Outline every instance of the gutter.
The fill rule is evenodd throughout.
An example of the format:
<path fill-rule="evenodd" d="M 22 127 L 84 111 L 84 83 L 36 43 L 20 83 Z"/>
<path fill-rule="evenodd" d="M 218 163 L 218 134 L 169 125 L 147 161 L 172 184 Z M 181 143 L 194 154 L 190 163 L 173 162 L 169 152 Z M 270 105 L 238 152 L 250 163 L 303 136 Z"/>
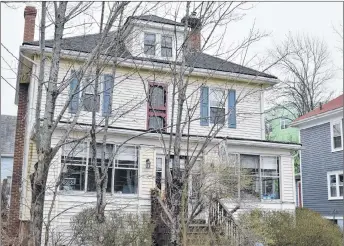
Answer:
<path fill-rule="evenodd" d="M 265 77 L 248 75 L 228 72 L 217 71 L 205 69 L 197 68 L 193 68 L 193 73 L 191 74 L 203 77 L 209 77 L 209 75 L 213 75 L 210 77 L 217 78 L 226 80 L 230 79 L 238 81 L 249 82 L 261 84 L 266 84 L 271 86 L 276 84 L 281 81 L 278 79 L 267 78 Z M 169 64 L 164 64 L 157 62 L 137 60 L 130 58 L 122 58 L 118 57 L 117 60 L 122 67 L 137 68 L 137 66 L 143 66 L 139 68 L 154 70 L 159 66 L 159 71 L 171 72 Z M 78 60 L 82 61 L 87 59 L 89 53 L 73 51 L 65 50 L 61 50 L 61 57 L 67 59 Z M 24 45 L 20 47 L 20 51 L 27 51 L 33 53 L 31 54 L 39 55 L 40 50 L 38 46 L 28 45 Z M 101 58 L 106 59 L 110 62 L 115 59 L 108 59 L 109 56 L 102 55 Z M 52 48 L 46 47 L 46 53 L 52 53 Z"/>
<path fill-rule="evenodd" d="M 264 140 L 258 139 L 254 139 L 234 138 L 226 136 L 216 136 L 212 142 L 219 143 L 222 141 L 226 140 L 226 143 L 231 145 L 248 146 L 252 146 L 268 148 L 275 148 L 293 150 L 301 150 L 301 144 L 293 143 L 281 142 Z M 133 136 L 138 135 L 137 138 L 147 138 L 160 140 L 166 137 L 166 142 L 171 134 L 167 132 L 162 133 L 158 133 L 147 130 L 139 129 L 134 129 L 119 127 L 109 126 L 108 133 L 114 133 L 121 134 L 129 136 Z M 183 134 L 182 137 L 189 137 L 190 141 L 195 142 L 199 142 L 201 138 L 206 138 L 206 135 L 191 135 Z M 59 128 L 64 129 L 63 125 L 69 125 L 69 122 L 64 121 L 60 121 Z M 77 125 L 82 126 L 86 126 L 90 127 L 92 124 L 82 123 L 77 123 Z M 98 127 L 104 127 L 103 125 Z M 175 136 L 174 132 L 172 136 Z"/>

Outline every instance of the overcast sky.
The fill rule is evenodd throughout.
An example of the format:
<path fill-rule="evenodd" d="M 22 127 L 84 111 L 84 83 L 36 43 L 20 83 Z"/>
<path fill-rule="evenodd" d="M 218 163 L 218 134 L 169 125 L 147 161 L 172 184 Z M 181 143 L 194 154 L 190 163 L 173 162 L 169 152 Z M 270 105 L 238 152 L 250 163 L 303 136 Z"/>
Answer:
<path fill-rule="evenodd" d="M 343 46 L 342 41 L 335 32 L 333 27 L 339 28 L 343 21 L 343 3 L 305 2 L 277 2 L 275 3 L 267 2 L 255 3 L 253 8 L 247 11 L 247 15 L 240 21 L 233 24 L 226 30 L 226 40 L 231 41 L 241 40 L 249 31 L 254 21 L 257 29 L 271 33 L 269 37 L 264 39 L 254 46 L 251 52 L 263 54 L 268 49 L 282 41 L 289 32 L 302 34 L 304 33 L 324 39 L 328 45 L 331 53 L 333 63 L 333 67 L 337 69 L 335 76 L 328 84 L 329 89 L 336 91 L 336 95 L 342 94 L 343 88 L 343 54 L 339 52 L 338 48 Z M 24 23 L 23 13 L 25 4 L 16 4 L 17 9 L 12 9 L 1 3 L 1 41 L 17 58 L 19 53 L 19 46 L 22 44 Z M 16 83 L 16 75 L 17 63 L 14 57 L 1 47 L 1 74 L 14 88 Z M 1 114 L 16 115 L 17 107 L 14 103 L 15 90 L 1 78 Z M 36 30 L 35 40 L 39 38 Z M 38 17 L 35 23 L 38 24 Z"/>

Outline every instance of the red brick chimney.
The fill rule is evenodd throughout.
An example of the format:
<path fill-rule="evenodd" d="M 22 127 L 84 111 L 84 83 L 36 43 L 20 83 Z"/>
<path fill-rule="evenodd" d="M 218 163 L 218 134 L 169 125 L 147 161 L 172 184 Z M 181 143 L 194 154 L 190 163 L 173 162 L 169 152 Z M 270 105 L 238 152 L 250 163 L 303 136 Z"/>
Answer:
<path fill-rule="evenodd" d="M 181 22 L 184 23 L 186 22 L 186 19 L 188 19 L 188 25 L 191 29 L 191 31 L 189 34 L 188 46 L 191 51 L 200 51 L 201 49 L 201 32 L 202 24 L 200 19 L 196 17 L 196 13 L 194 10 L 192 13 L 188 18 L 184 17 L 182 18 Z"/>
<path fill-rule="evenodd" d="M 26 6 L 24 12 L 24 17 L 25 21 L 24 28 L 24 33 L 23 42 L 29 42 L 34 40 L 35 25 L 35 21 L 37 13 L 37 11 L 35 7 L 31 6 Z"/>
<path fill-rule="evenodd" d="M 17 88 L 18 98 L 17 118 L 16 127 L 15 140 L 14 155 L 12 176 L 12 180 L 11 193 L 9 214 L 8 223 L 8 233 L 10 237 L 17 237 L 19 230 L 24 230 L 25 224 L 24 222 L 20 223 L 19 217 L 20 211 L 20 206 L 22 175 L 24 155 L 24 149 L 26 126 L 26 117 L 27 111 L 28 95 L 29 83 L 19 83 Z M 36 8 L 31 6 L 26 6 L 24 13 L 24 17 L 25 21 L 23 42 L 34 41 L 35 21 L 37 12 Z"/>

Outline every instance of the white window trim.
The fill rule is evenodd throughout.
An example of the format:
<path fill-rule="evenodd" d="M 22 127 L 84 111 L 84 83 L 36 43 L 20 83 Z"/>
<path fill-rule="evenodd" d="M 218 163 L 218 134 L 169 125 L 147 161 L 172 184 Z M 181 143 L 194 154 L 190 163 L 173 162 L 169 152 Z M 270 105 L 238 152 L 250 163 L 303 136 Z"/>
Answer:
<path fill-rule="evenodd" d="M 210 98 L 211 90 L 220 90 L 224 91 L 225 99 L 224 104 L 225 114 L 225 119 L 224 126 L 226 126 L 226 121 L 228 121 L 228 118 L 226 118 L 229 112 L 228 111 L 228 93 L 226 93 L 226 89 L 225 88 L 215 87 L 209 87 L 208 102 L 209 122 L 209 126 L 214 126 L 214 123 L 211 123 L 211 107 Z"/>
<path fill-rule="evenodd" d="M 140 187 L 140 151 L 140 147 L 137 145 L 127 144 L 123 146 L 134 147 L 136 148 L 135 154 L 138 161 L 138 165 L 137 168 L 128 168 L 126 169 L 137 170 L 138 174 L 137 191 L 137 193 L 130 193 L 126 194 L 120 193 L 116 193 L 114 190 L 115 174 L 115 170 L 118 169 L 125 169 L 127 168 L 116 167 L 116 163 L 117 159 L 115 158 L 113 159 L 112 168 L 113 168 L 111 176 L 112 176 L 111 188 L 111 192 L 106 192 L 106 196 L 108 197 L 112 196 L 121 197 L 139 197 Z M 94 196 L 95 193 L 96 195 L 96 191 L 87 191 L 88 173 L 89 164 L 88 161 L 90 157 L 90 141 L 85 140 L 87 150 L 85 154 L 86 154 L 86 164 L 84 165 L 70 165 L 73 166 L 85 166 L 85 185 L 84 190 L 71 190 L 69 191 L 61 190 L 59 186 L 58 193 L 61 195 L 75 195 L 90 196 Z M 114 146 L 115 151 L 120 143 L 114 143 L 110 142 L 107 144 L 110 144 L 115 145 Z M 61 147 L 60 152 L 60 164 L 62 164 L 61 159 L 62 154 L 63 156 L 63 150 Z M 61 165 L 59 165 L 60 172 L 61 170 Z"/>
<path fill-rule="evenodd" d="M 343 150 L 343 130 L 342 119 L 337 119 L 330 122 L 331 141 L 331 150 L 332 152 L 341 151 Z M 333 126 L 338 123 L 340 124 L 341 138 L 341 147 L 339 148 L 334 148 L 333 133 Z"/>
<path fill-rule="evenodd" d="M 343 171 L 330 171 L 332 172 L 327 172 L 327 178 L 328 194 L 328 200 L 338 200 L 343 199 L 343 196 L 339 196 L 339 174 L 343 174 Z M 332 175 L 336 175 L 336 192 L 337 196 L 335 197 L 331 197 L 330 184 L 330 176 Z"/>
<path fill-rule="evenodd" d="M 286 122 L 288 120 L 284 118 L 280 118 L 280 129 L 283 130 L 289 128 L 285 126 L 287 125 Z M 282 128 L 282 123 L 283 121 L 284 128 Z"/>

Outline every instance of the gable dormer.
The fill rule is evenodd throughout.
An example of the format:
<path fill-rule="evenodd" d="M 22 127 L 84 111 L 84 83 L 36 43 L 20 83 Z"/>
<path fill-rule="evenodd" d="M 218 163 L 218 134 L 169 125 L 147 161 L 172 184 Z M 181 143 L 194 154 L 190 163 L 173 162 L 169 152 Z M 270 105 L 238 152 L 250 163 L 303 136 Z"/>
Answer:
<path fill-rule="evenodd" d="M 129 17 L 126 24 L 129 26 L 130 33 L 126 39 L 125 44 L 129 52 L 135 57 L 147 58 L 156 60 L 177 61 L 181 61 L 181 55 L 176 60 L 176 51 L 178 53 L 184 40 L 183 36 L 184 28 L 184 24 L 182 23 L 152 15 L 144 15 L 140 16 Z"/>

